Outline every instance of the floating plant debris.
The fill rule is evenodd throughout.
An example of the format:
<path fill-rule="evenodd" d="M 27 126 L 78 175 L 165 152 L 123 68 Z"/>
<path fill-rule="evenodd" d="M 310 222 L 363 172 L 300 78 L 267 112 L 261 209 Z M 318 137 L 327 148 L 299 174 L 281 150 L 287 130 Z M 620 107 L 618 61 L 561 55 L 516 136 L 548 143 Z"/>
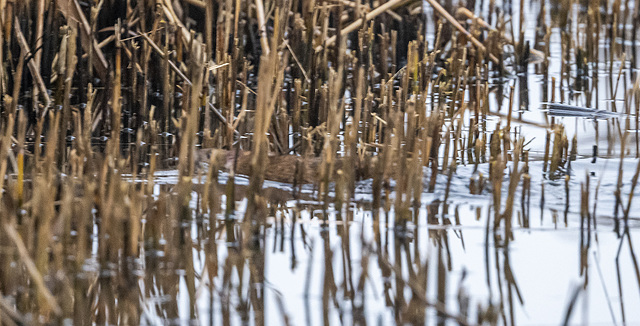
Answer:
<path fill-rule="evenodd" d="M 563 104 L 555 103 L 542 103 L 542 110 L 548 112 L 548 115 L 552 117 L 571 117 L 591 119 L 598 120 L 602 120 L 614 118 L 620 118 L 621 114 L 601 109 L 588 108 L 584 107 Z"/>

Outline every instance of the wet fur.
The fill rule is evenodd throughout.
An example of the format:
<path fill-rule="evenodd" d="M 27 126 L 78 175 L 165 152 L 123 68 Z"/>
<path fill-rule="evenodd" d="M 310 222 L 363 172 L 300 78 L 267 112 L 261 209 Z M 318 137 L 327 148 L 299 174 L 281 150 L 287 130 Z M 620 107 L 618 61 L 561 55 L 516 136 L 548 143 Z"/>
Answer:
<path fill-rule="evenodd" d="M 322 163 L 322 157 L 306 157 L 295 155 L 273 155 L 269 154 L 265 168 L 264 179 L 274 181 L 288 183 L 300 183 L 307 184 L 319 181 Z M 251 175 L 251 152 L 247 151 L 232 151 L 217 149 L 202 149 L 197 151 L 197 161 L 202 162 L 206 162 L 210 161 L 213 154 L 213 163 L 221 169 L 228 172 L 234 171 L 235 174 L 246 175 Z M 366 179 L 371 176 L 368 172 L 358 167 L 363 165 L 356 161 L 356 179 Z M 343 160 L 338 158 L 333 168 L 334 173 L 343 167 Z"/>

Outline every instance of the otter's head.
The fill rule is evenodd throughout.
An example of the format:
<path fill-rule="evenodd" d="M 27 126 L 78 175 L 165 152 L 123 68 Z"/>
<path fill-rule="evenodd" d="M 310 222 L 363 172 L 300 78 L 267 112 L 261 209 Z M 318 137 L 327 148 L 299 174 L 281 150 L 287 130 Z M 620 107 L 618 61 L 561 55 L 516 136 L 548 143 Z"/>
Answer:
<path fill-rule="evenodd" d="M 196 161 L 202 164 L 205 164 L 209 166 L 215 166 L 220 169 L 228 171 L 233 167 L 234 157 L 234 152 L 222 149 L 198 149 L 196 152 Z"/>

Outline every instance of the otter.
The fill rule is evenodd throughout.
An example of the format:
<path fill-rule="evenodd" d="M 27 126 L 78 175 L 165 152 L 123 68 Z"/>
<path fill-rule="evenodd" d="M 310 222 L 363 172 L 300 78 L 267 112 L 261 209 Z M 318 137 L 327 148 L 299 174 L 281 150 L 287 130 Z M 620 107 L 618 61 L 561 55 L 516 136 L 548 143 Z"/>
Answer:
<path fill-rule="evenodd" d="M 319 181 L 321 171 L 322 157 L 309 157 L 294 155 L 279 155 L 269 154 L 267 162 L 264 162 L 265 168 L 264 179 L 274 181 L 286 183 L 310 184 Z M 215 163 L 220 169 L 227 172 L 233 170 L 235 174 L 246 175 L 251 175 L 251 166 L 252 152 L 240 150 L 208 149 L 196 149 L 196 154 L 195 159 L 198 164 L 207 165 L 211 160 L 212 154 Z M 355 169 L 354 173 L 357 180 L 369 179 L 371 176 L 369 169 L 371 159 L 366 159 L 365 162 L 360 162 L 356 157 L 354 165 L 351 169 Z M 346 160 L 338 157 L 333 167 L 334 173 L 343 167 Z"/>

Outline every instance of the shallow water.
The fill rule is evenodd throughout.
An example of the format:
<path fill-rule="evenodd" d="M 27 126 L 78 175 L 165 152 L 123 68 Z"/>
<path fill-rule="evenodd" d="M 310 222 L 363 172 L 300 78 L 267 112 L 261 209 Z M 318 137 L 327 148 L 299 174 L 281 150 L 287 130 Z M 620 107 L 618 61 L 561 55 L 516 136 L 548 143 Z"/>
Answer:
<path fill-rule="evenodd" d="M 281 324 L 285 315 L 289 323 L 314 325 L 361 322 L 389 324 L 396 323 L 394 305 L 399 279 L 384 266 L 391 264 L 402 271 L 402 280 L 412 279 L 407 258 L 415 272 L 427 274 L 425 296 L 432 302 L 438 301 L 438 264 L 442 262 L 446 297 L 446 309 L 456 315 L 459 311 L 459 293 L 469 297 L 469 320 L 474 321 L 479 307 L 502 302 L 513 308 L 515 323 L 523 325 L 549 325 L 563 322 L 574 291 L 581 289 L 570 320 L 572 324 L 622 324 L 622 304 L 624 304 L 626 324 L 640 324 L 640 315 L 634 307 L 640 306 L 640 292 L 628 243 L 614 232 L 613 208 L 619 159 L 580 160 L 572 162 L 568 211 L 564 181 L 551 181 L 532 173 L 530 227 L 523 227 L 520 208 L 514 215 L 513 238 L 508 248 L 496 247 L 492 230 L 487 234 L 487 220 L 492 218 L 490 191 L 477 195 L 469 195 L 468 183 L 473 174 L 474 166 L 459 166 L 451 182 L 449 201 L 443 204 L 446 177 L 441 175 L 435 193 L 423 193 L 421 207 L 406 231 L 395 232 L 393 209 L 387 217 L 381 209 L 377 235 L 369 198 L 370 181 L 360 181 L 355 202 L 342 212 L 343 216 L 351 214 L 347 237 L 343 222 L 338 220 L 334 207 L 330 207 L 327 220 L 323 222 L 321 207 L 308 207 L 311 202 L 287 201 L 285 213 L 272 216 L 264 239 L 265 317 L 266 324 Z M 592 211 L 597 187 L 598 191 L 595 225 L 581 225 L 579 185 L 585 181 L 587 173 L 590 177 Z M 200 324 L 209 324 L 210 296 L 207 277 L 202 276 L 197 303 Z M 326 268 L 331 268 L 338 291 L 323 316 L 323 296 Z M 361 278 L 363 260 L 368 262 L 368 276 L 360 297 L 352 299 L 349 291 Z M 637 201 L 632 207 L 628 223 L 631 239 L 635 240 L 640 233 Z M 218 239 L 217 261 L 223 262 L 236 247 L 224 237 Z M 514 290 L 509 301 L 505 272 L 507 265 L 513 276 L 522 299 L 519 304 Z M 221 295 L 213 292 L 213 323 L 217 324 L 223 321 Z M 199 250 L 197 245 L 193 250 L 195 269 L 201 271 L 206 250 Z M 169 170 L 156 178 L 158 183 L 173 183 L 176 175 Z M 637 159 L 624 159 L 623 168 L 629 175 L 636 169 Z M 189 298 L 184 296 L 180 316 L 188 320 Z M 438 320 L 435 310 L 427 309 L 427 324 L 436 324 Z M 581 274 L 580 249 L 585 249 L 588 268 Z M 290 185 L 267 182 L 266 186 L 290 190 Z M 543 162 L 531 162 L 530 170 L 541 171 Z M 407 301 L 414 296 L 408 286 L 402 291 Z M 233 293 L 226 299 L 238 304 L 242 299 Z M 241 310 L 230 319 L 242 325 Z M 488 173 L 488 164 L 479 164 L 478 171 Z M 545 205 L 540 207 L 542 185 L 544 183 Z M 241 188 L 246 179 L 237 176 L 236 182 Z M 299 211 L 300 218 L 293 223 L 292 212 Z M 220 280 L 215 280 L 215 288 L 224 288 Z M 236 215 L 243 216 L 242 201 Z M 511 316 L 506 315 L 507 323 L 511 323 Z M 620 279 L 616 272 L 619 263 Z M 520 193 L 516 205 L 520 207 Z M 224 182 L 227 174 L 219 178 Z"/>
<path fill-rule="evenodd" d="M 299 200 L 283 194 L 292 192 L 292 185 L 266 181 L 264 186 L 280 205 L 280 212 L 271 212 L 261 251 L 237 253 L 237 239 L 229 239 L 229 235 L 238 235 L 242 224 L 233 216 L 244 216 L 245 199 L 237 203 L 235 214 L 225 223 L 232 233 L 221 232 L 216 241 L 216 253 L 218 277 L 210 281 L 206 258 L 211 252 L 197 237 L 206 227 L 195 221 L 191 226 L 197 294 L 195 300 L 188 295 L 187 277 L 183 277 L 178 292 L 179 319 L 197 324 L 253 324 L 263 321 L 268 325 L 394 324 L 412 321 L 399 319 L 409 302 L 416 300 L 431 307 L 424 310 L 426 324 L 456 324 L 453 319 L 440 318 L 439 309 L 471 324 L 491 305 L 504 305 L 504 314 L 495 317 L 499 324 L 542 325 L 573 324 L 607 325 L 640 324 L 640 283 L 632 247 L 640 234 L 640 204 L 634 200 L 627 220 L 622 220 L 622 212 L 615 213 L 618 170 L 624 171 L 622 199 L 626 206 L 632 176 L 637 167 L 635 134 L 628 135 L 627 156 L 620 166 L 620 141 L 611 122 L 580 117 L 557 117 L 556 123 L 564 123 L 569 141 L 576 135 L 578 160 L 570 162 L 569 179 L 549 180 L 542 171 L 546 130 L 530 124 L 516 124 L 519 134 L 525 138 L 532 160 L 529 165 L 531 181 L 530 204 L 522 206 L 521 184 L 515 197 L 514 226 L 508 246 L 504 246 L 504 229 L 493 232 L 494 215 L 493 200 L 488 181 L 483 193 L 473 196 L 469 191 L 469 180 L 477 177 L 475 165 L 461 162 L 452 176 L 450 190 L 445 203 L 447 176 L 439 175 L 435 192 L 422 194 L 420 206 L 405 230 L 393 226 L 394 210 L 372 212 L 371 180 L 358 182 L 354 201 L 338 213 L 330 203 L 326 212 L 313 187 L 305 186 Z M 611 111 L 614 104 L 624 100 L 624 90 L 632 85 L 633 65 L 628 60 L 620 71 L 620 62 L 614 63 L 613 71 L 624 73 L 618 91 L 610 90 L 610 70 L 600 67 L 598 83 L 593 85 L 592 99 L 566 85 L 556 85 L 557 98 L 565 98 L 564 103 Z M 543 107 L 541 76 L 532 63 L 527 72 L 495 83 L 506 94 L 510 86 L 515 86 L 515 111 L 520 119 L 541 124 L 548 122 Z M 557 27 L 552 34 L 549 76 L 560 80 L 561 45 Z M 581 216 L 581 187 L 589 180 L 589 210 L 593 218 L 587 222 Z M 177 184 L 177 171 L 165 171 L 156 175 L 155 182 L 159 187 Z M 529 20 L 526 37 L 533 40 L 536 7 L 527 9 Z M 250 299 L 257 291 L 262 307 L 247 310 Z M 264 282 L 252 283 L 248 275 L 253 269 L 264 276 Z M 246 188 L 250 181 L 240 175 L 234 179 L 237 189 Z M 498 105 L 497 91 L 491 95 L 494 105 L 506 112 L 508 98 Z M 165 317 L 150 312 L 144 315 L 151 322 L 166 321 Z M 489 174 L 489 164 L 477 165 L 477 171 L 486 178 Z M 503 205 L 507 196 L 508 174 L 503 184 Z M 491 118 L 486 129 L 493 130 L 499 119 Z M 596 160 L 592 158 L 594 144 L 599 144 Z M 604 58 L 609 45 L 601 44 L 600 49 Z M 220 182 L 225 184 L 230 176 L 221 173 Z M 146 296 L 150 306 L 154 306 L 157 298 Z M 192 206 L 197 206 L 197 192 L 193 192 Z M 431 171 L 425 170 L 425 190 Z M 620 237 L 627 226 L 629 237 Z M 195 320 L 189 313 L 194 310 L 198 312 Z M 466 302 L 469 309 L 461 309 L 460 304 Z M 240 259 L 245 264 L 228 263 Z M 436 309 L 438 300 L 446 304 Z M 635 130 L 632 121 L 626 128 Z M 224 221 L 224 213 L 216 217 Z"/>
<path fill-rule="evenodd" d="M 470 179 L 489 175 L 489 163 L 459 162 L 450 182 L 445 174 L 438 175 L 435 192 L 424 192 L 406 227 L 394 225 L 394 208 L 373 210 L 372 180 L 358 182 L 353 200 L 340 210 L 321 199 L 314 187 L 308 184 L 295 199 L 293 185 L 267 181 L 263 184 L 270 211 L 263 238 L 246 240 L 245 201 L 243 195 L 250 182 L 245 176 L 234 177 L 236 195 L 235 210 L 226 214 L 227 197 L 222 195 L 220 212 L 214 216 L 194 214 L 195 218 L 180 225 L 183 248 L 146 249 L 140 269 L 145 278 L 138 279 L 144 309 L 142 323 L 157 324 L 239 325 L 243 324 L 294 325 L 373 324 L 413 323 L 418 324 L 476 324 L 481 313 L 489 323 L 531 325 L 580 324 L 607 325 L 640 324 L 640 283 L 633 249 L 640 234 L 640 203 L 633 199 L 627 218 L 615 210 L 619 171 L 624 171 L 621 197 L 626 208 L 632 177 L 638 165 L 635 134 L 630 135 L 626 158 L 620 164 L 620 142 L 613 119 L 597 120 L 581 117 L 557 117 L 556 123 L 564 124 L 569 141 L 576 135 L 578 160 L 570 162 L 568 177 L 551 180 L 542 172 L 546 130 L 533 124 L 513 123 L 531 156 L 529 167 L 531 182 L 529 204 L 522 204 L 522 184 L 517 187 L 512 234 L 506 234 L 504 223 L 494 228 L 496 212 L 488 180 L 481 194 L 469 194 Z M 491 111 L 506 113 L 510 100 L 500 97 L 515 88 L 514 115 L 523 120 L 545 125 L 548 120 L 543 108 L 543 78 L 535 64 L 529 64 L 527 72 L 492 81 Z M 599 82 L 591 81 L 591 95 L 557 83 L 555 93 L 563 103 L 610 111 L 624 99 L 635 72 L 627 58 L 622 70 L 616 61 L 611 71 L 623 73 L 618 92 L 610 88 L 611 72 L 603 66 L 598 68 Z M 559 29 L 554 27 L 550 49 L 549 78 L 562 79 Z M 179 182 L 177 170 L 156 172 L 154 178 L 156 194 L 165 194 Z M 525 38 L 533 40 L 538 3 L 526 9 L 528 16 Z M 581 209 L 581 188 L 589 178 L 589 219 L 584 219 Z M 205 179 L 195 178 L 190 207 L 197 210 Z M 502 206 L 508 195 L 509 165 L 502 186 Z M 493 130 L 501 120 L 493 115 L 487 122 L 487 130 Z M 222 190 L 231 177 L 223 172 L 219 177 Z M 608 44 L 600 44 L 602 58 L 607 58 Z M 241 241 L 257 245 L 239 250 Z M 432 170 L 425 170 L 425 190 Z M 624 129 L 635 130 L 636 125 L 623 123 Z M 595 160 L 592 146 L 600 145 Z M 396 194 L 391 190 L 387 199 L 392 200 Z"/>

